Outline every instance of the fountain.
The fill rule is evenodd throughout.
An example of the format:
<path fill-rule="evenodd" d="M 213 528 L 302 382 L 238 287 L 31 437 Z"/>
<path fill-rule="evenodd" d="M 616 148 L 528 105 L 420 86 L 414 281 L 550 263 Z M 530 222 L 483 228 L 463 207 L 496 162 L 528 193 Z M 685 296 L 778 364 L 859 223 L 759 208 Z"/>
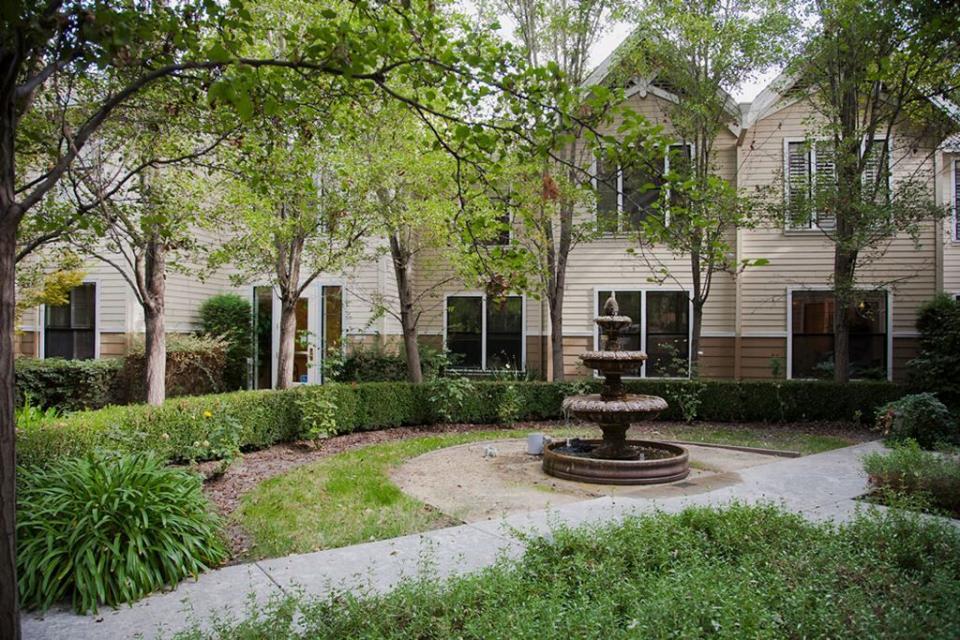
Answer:
<path fill-rule="evenodd" d="M 580 419 L 597 423 L 602 432 L 602 440 L 584 440 L 576 439 L 551 443 L 544 448 L 543 469 L 548 474 L 565 479 L 600 484 L 649 484 L 669 482 L 685 478 L 689 472 L 689 455 L 683 447 L 666 443 L 627 439 L 626 433 L 632 423 L 655 417 L 668 406 L 664 398 L 648 395 L 626 394 L 621 376 L 637 369 L 647 357 L 644 352 L 621 350 L 619 333 L 632 323 L 629 317 L 620 315 L 615 295 L 611 295 L 604 305 L 603 314 L 594 320 L 606 336 L 602 351 L 588 351 L 579 357 L 587 367 L 599 371 L 605 379 L 600 393 L 567 397 L 562 404 L 565 412 Z"/>

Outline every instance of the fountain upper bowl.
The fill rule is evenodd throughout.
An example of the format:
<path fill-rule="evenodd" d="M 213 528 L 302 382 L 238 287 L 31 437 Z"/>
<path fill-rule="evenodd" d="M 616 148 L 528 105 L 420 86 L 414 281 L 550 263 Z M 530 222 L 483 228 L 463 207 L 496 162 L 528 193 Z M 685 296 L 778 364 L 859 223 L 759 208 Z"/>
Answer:
<path fill-rule="evenodd" d="M 613 424 L 623 424 L 636 422 L 654 417 L 668 408 L 667 402 L 662 398 L 657 396 L 638 394 L 627 394 L 622 399 L 610 400 L 604 400 L 600 394 L 590 394 L 567 397 L 562 404 L 563 410 L 583 420 Z"/>

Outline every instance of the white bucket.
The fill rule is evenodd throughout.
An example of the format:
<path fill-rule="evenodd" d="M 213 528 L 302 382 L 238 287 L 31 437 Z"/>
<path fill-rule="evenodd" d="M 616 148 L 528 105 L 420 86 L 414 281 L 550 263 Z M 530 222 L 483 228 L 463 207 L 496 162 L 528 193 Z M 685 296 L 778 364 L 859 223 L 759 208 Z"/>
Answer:
<path fill-rule="evenodd" d="M 527 436 L 527 451 L 529 455 L 543 455 L 545 437 L 543 433 L 534 433 Z"/>

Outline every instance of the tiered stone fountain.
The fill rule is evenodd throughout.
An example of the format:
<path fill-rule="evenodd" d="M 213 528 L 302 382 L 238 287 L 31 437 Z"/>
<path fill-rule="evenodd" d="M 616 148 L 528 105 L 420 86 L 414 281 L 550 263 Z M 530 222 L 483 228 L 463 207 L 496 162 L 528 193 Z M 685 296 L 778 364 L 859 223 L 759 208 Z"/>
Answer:
<path fill-rule="evenodd" d="M 599 371 L 605 378 L 601 393 L 567 397 L 562 406 L 569 415 L 583 420 L 597 423 L 602 432 L 602 440 L 570 440 L 551 443 L 544 448 L 543 468 L 546 473 L 563 479 L 602 484 L 649 484 L 669 482 L 685 478 L 689 472 L 689 454 L 683 447 L 666 443 L 626 439 L 626 433 L 631 424 L 653 418 L 668 407 L 664 399 L 656 396 L 625 393 L 621 376 L 637 369 L 648 358 L 644 352 L 621 350 L 619 334 L 632 323 L 629 317 L 620 315 L 615 295 L 611 295 L 604 305 L 603 314 L 594 320 L 606 337 L 603 350 L 586 352 L 579 357 L 587 367 Z"/>

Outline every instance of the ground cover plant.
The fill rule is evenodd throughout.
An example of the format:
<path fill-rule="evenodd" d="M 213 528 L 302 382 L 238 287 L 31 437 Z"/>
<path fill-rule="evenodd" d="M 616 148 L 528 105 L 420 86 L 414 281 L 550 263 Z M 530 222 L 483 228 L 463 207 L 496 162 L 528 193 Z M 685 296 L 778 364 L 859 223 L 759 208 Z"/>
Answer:
<path fill-rule="evenodd" d="M 871 453 L 864 457 L 864 467 L 874 491 L 873 497 L 883 503 L 896 504 L 906 499 L 910 505 L 920 509 L 948 515 L 954 518 L 960 518 L 960 457 L 955 453 L 923 451 L 913 440 L 896 445 L 891 451 Z"/>
<path fill-rule="evenodd" d="M 960 533 L 950 526 L 897 512 L 861 514 L 846 526 L 816 525 L 772 506 L 733 506 L 725 509 L 697 508 L 673 515 L 660 514 L 582 529 L 555 529 L 549 538 L 531 537 L 522 560 L 504 560 L 480 573 L 443 581 L 429 575 L 403 584 L 387 595 L 339 592 L 326 599 L 289 598 L 277 601 L 240 622 L 220 621 L 209 631 L 194 629 L 177 636 L 178 640 L 251 639 L 416 638 L 420 640 L 500 638 L 550 640 L 576 638 L 799 638 L 952 639 L 960 636 Z"/>
<path fill-rule="evenodd" d="M 47 468 L 21 468 L 18 479 L 17 528 L 19 588 L 23 607 L 44 609 L 67 597 L 77 612 L 95 611 L 101 605 L 113 606 L 137 600 L 152 592 L 198 574 L 226 560 L 227 552 L 221 536 L 220 521 L 208 508 L 208 503 L 202 493 L 200 476 L 165 466 L 157 457 L 143 454 L 122 456 L 100 455 L 62 460 Z"/>
<path fill-rule="evenodd" d="M 437 449 L 491 439 L 522 438 L 532 431 L 544 431 L 555 437 L 596 435 L 596 429 L 589 425 L 551 423 L 543 425 L 528 424 L 523 429 L 441 434 L 373 445 L 336 454 L 267 479 L 244 496 L 233 519 L 252 539 L 251 557 L 270 557 L 337 547 L 425 531 L 458 523 L 446 515 L 403 493 L 390 479 L 389 472 L 409 459 Z M 658 423 L 635 429 L 635 436 L 748 446 L 759 446 L 813 453 L 858 443 L 867 434 L 842 435 L 823 428 L 812 433 L 800 426 L 767 430 L 759 425 L 691 425 L 668 423 Z"/>

